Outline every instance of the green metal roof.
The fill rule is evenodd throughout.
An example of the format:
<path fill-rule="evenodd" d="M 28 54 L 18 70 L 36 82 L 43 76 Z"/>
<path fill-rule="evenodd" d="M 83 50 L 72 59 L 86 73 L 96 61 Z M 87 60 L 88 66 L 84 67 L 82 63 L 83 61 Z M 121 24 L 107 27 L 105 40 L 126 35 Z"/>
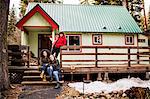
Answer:
<path fill-rule="evenodd" d="M 102 5 L 93 6 L 89 5 L 59 5 L 46 3 L 29 3 L 28 7 L 27 8 L 27 13 L 34 7 L 38 4 L 39 4 L 48 15 L 59 25 L 59 29 L 60 31 L 69 32 L 108 32 L 127 33 L 142 33 L 141 29 L 138 26 L 135 21 L 125 7 L 121 6 Z"/>

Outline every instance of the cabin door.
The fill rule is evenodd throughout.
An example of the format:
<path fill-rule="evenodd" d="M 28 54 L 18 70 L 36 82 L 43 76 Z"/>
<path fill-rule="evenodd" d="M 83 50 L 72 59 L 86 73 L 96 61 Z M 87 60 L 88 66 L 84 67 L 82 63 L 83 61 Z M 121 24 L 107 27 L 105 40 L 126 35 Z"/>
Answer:
<path fill-rule="evenodd" d="M 53 37 L 49 34 L 39 34 L 38 37 L 38 56 L 40 56 L 40 53 L 42 49 L 49 49 L 51 51 L 52 44 L 52 40 L 50 39 Z"/>

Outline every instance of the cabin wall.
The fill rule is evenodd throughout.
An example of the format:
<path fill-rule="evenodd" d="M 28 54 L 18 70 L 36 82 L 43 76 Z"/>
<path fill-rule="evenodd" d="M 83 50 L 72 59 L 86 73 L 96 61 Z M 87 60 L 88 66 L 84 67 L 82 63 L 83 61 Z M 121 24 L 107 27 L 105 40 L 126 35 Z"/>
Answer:
<path fill-rule="evenodd" d="M 125 35 L 127 34 L 115 33 L 102 33 L 102 40 L 103 38 L 102 43 L 103 41 L 102 45 L 93 45 L 92 40 L 92 34 L 97 34 L 95 33 L 66 33 L 66 35 L 75 34 L 81 34 L 81 45 L 84 46 L 136 46 L 138 45 L 137 40 L 137 35 L 131 34 L 134 35 L 134 45 L 126 45 L 125 42 Z M 95 55 L 83 55 L 85 56 L 79 55 L 73 55 L 71 56 L 67 55 L 63 55 L 63 60 L 70 60 L 70 56 L 71 58 L 71 60 L 93 60 L 95 59 Z M 127 60 L 128 58 L 128 56 L 126 55 L 99 55 L 98 58 L 100 60 Z M 83 63 L 79 62 L 63 62 L 63 66 L 66 67 L 70 66 L 71 65 L 77 66 L 76 65 L 79 67 L 91 67 L 95 66 L 95 62 L 81 62 Z M 129 51 L 126 49 L 98 49 L 98 53 L 126 53 Z M 98 62 L 99 66 L 104 65 L 102 66 L 109 64 L 129 64 L 126 62 Z M 88 53 L 86 52 L 94 53 L 95 51 L 95 49 L 81 49 L 81 53 Z M 131 58 L 132 60 L 136 60 L 137 58 L 137 56 L 136 55 L 132 55 Z M 131 53 L 137 53 L 137 50 L 132 48 Z M 147 41 L 143 44 L 141 45 L 146 46 L 147 46 Z M 131 62 L 132 64 L 136 64 L 138 62 Z M 146 62 L 147 64 L 149 63 L 147 62 Z"/>
<path fill-rule="evenodd" d="M 22 26 L 50 26 L 48 22 L 45 20 L 41 14 L 37 12 L 38 13 L 36 13 Z"/>
<path fill-rule="evenodd" d="M 29 32 L 29 41 L 30 51 L 32 51 L 34 53 L 35 57 L 38 57 L 38 34 L 50 34 L 51 36 L 51 32 Z"/>
<path fill-rule="evenodd" d="M 138 46 L 148 46 L 148 37 L 144 35 L 140 34 L 138 38 L 139 39 L 145 40 L 145 42 L 140 42 L 139 41 Z M 149 50 L 147 49 L 141 49 L 139 50 L 140 54 L 142 52 L 149 52 Z M 149 58 L 147 57 L 141 57 L 138 59 L 145 60 L 149 60 Z M 145 64 L 145 63 L 149 63 L 147 62 L 141 62 Z"/>
<path fill-rule="evenodd" d="M 29 42 L 29 38 L 28 33 L 26 33 L 22 31 L 21 34 L 21 45 L 28 45 L 29 44 L 28 40 Z"/>

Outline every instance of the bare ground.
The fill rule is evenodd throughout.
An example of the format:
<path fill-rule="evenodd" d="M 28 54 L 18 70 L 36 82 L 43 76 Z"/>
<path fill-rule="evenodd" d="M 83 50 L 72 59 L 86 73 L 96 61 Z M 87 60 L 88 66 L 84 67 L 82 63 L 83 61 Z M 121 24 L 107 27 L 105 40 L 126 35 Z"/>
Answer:
<path fill-rule="evenodd" d="M 2 96 L 4 97 L 0 98 L 1 99 L 55 99 L 58 94 L 60 93 L 61 89 L 62 88 L 58 89 L 54 89 L 54 86 L 47 86 L 49 85 L 45 86 L 47 85 L 42 86 L 42 85 L 27 86 L 17 85 L 12 85 L 16 88 L 10 88 L 9 90 L 5 91 L 2 92 Z"/>

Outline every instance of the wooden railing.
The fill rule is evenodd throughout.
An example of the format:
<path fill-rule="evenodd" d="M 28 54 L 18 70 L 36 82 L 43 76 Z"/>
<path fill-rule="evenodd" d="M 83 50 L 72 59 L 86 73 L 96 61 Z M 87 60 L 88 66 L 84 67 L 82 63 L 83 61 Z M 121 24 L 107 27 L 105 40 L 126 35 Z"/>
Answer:
<path fill-rule="evenodd" d="M 8 63 L 9 61 L 8 65 L 11 66 L 25 66 L 29 67 L 30 63 L 29 62 L 29 46 L 19 45 L 8 45 Z"/>
<path fill-rule="evenodd" d="M 95 67 L 98 67 L 98 62 L 126 62 L 128 67 L 131 67 L 131 62 L 137 62 L 137 64 L 140 64 L 140 62 L 145 61 L 145 62 L 149 62 L 150 65 L 150 47 L 142 47 L 126 46 L 63 46 L 60 51 L 60 64 L 62 67 L 62 63 L 65 62 L 82 62 L 80 63 L 85 62 L 93 62 L 95 63 Z M 105 55 L 112 55 L 127 56 L 127 59 L 123 60 L 120 59 L 116 60 L 111 59 L 109 60 L 102 60 L 98 59 L 98 56 L 102 56 Z M 98 50 L 100 49 L 124 49 L 128 50 L 126 52 L 122 52 L 108 53 L 99 53 Z M 91 60 L 87 60 L 87 59 L 85 60 L 81 59 L 83 60 L 75 59 L 73 60 L 71 57 L 74 57 L 76 55 L 90 55 L 95 56 L 95 59 Z M 81 50 L 86 49 L 95 49 L 95 51 L 93 52 L 81 52 L 75 51 L 77 52 L 70 52 L 66 50 L 68 49 L 83 49 Z M 63 56 L 66 56 L 64 55 L 70 56 L 70 58 L 69 60 L 65 60 L 64 61 Z M 139 57 L 144 55 L 144 57 L 148 57 L 148 59 L 140 59 Z M 131 56 L 137 56 L 137 58 L 135 59 L 131 59 Z M 142 52 L 139 50 L 147 50 L 146 52 Z M 136 52 L 131 52 L 132 49 L 136 50 Z"/>

